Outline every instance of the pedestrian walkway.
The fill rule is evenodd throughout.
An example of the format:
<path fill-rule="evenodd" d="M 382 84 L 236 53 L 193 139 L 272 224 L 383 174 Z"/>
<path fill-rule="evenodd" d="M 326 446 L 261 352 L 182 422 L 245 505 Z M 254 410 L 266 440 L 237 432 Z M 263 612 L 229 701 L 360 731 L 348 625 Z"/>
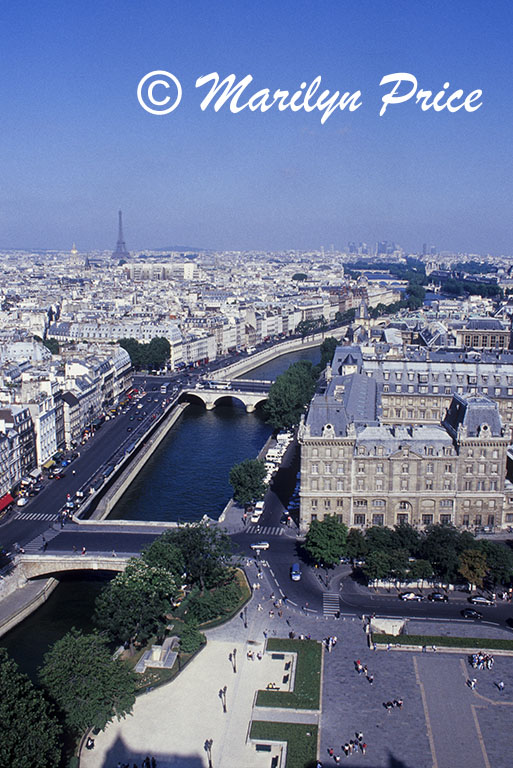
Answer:
<path fill-rule="evenodd" d="M 340 612 L 339 593 L 323 592 L 323 615 L 325 616 L 334 617 Z"/>
<path fill-rule="evenodd" d="M 50 541 L 60 534 L 58 530 L 50 529 L 39 535 L 25 545 L 23 549 L 25 554 L 37 554 L 45 551 L 47 548 Z M 47 546 L 45 548 L 45 541 Z"/>
<path fill-rule="evenodd" d="M 26 520 L 51 521 L 55 521 L 59 519 L 60 515 L 55 513 L 40 513 L 20 512 L 16 512 L 13 519 Z"/>
<path fill-rule="evenodd" d="M 252 534 L 257 534 L 261 536 L 279 536 L 285 533 L 284 527 L 276 526 L 263 526 L 252 524 L 247 527 L 247 533 Z"/>
<path fill-rule="evenodd" d="M 461 666 L 460 658 L 448 655 L 440 656 L 423 654 L 414 657 L 414 667 L 421 689 L 423 705 L 434 766 L 438 768 L 449 768 L 459 765 L 469 768 L 490 768 L 482 733 L 479 727 L 474 708 L 475 704 L 479 703 L 477 697 L 466 684 L 466 679 Z"/>

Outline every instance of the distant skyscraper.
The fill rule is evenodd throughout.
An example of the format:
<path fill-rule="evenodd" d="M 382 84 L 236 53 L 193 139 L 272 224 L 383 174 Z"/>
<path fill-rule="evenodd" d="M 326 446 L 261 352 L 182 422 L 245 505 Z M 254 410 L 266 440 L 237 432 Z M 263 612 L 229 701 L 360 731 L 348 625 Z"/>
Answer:
<path fill-rule="evenodd" d="M 118 238 L 115 250 L 112 255 L 113 258 L 126 258 L 130 256 L 127 250 L 123 235 L 122 222 L 122 212 L 123 211 L 119 210 L 118 215 L 119 219 Z"/>

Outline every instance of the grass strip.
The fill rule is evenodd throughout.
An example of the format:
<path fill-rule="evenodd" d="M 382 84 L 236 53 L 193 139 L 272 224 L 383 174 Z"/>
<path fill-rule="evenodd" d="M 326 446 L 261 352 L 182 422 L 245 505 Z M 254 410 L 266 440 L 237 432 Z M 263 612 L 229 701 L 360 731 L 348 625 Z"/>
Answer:
<path fill-rule="evenodd" d="M 292 723 L 260 721 L 252 721 L 250 735 L 252 739 L 276 741 L 287 741 L 287 754 L 285 768 L 311 768 L 315 766 L 316 762 L 317 736 L 317 726 L 313 724 Z"/>
<path fill-rule="evenodd" d="M 297 654 L 297 658 L 293 691 L 282 691 L 262 690 L 258 691 L 256 702 L 257 706 L 317 710 L 320 704 L 320 693 L 322 654 L 322 645 L 315 640 L 298 640 L 275 638 L 270 638 L 267 643 L 267 652 L 292 652 Z"/>
<path fill-rule="evenodd" d="M 479 649 L 486 648 L 500 650 L 509 650 L 513 651 L 513 640 L 496 638 L 494 639 L 484 638 L 462 637 L 435 636 L 425 635 L 398 635 L 398 636 L 374 633 L 372 637 L 372 641 L 380 644 L 432 646 Z"/>

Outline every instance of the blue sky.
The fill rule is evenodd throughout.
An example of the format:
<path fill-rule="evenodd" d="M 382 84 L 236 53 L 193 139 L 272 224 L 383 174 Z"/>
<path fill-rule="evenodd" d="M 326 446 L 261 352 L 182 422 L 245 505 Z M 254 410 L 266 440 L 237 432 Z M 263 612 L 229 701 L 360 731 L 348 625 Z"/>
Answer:
<path fill-rule="evenodd" d="M 51 1 L 21 0 L 0 4 L 1 40 L 0 247 L 64 248 L 75 240 L 80 250 L 114 247 L 118 207 L 123 208 L 127 246 L 139 249 L 184 244 L 210 248 L 257 249 L 342 247 L 350 240 L 392 239 L 415 251 L 428 241 L 442 249 L 513 254 L 513 65 L 513 10 L 509 2 L 386 0 L 253 1 L 75 0 Z M 318 112 L 260 112 L 200 111 L 204 90 L 195 89 L 196 78 L 214 71 L 255 78 L 249 93 L 264 88 L 293 90 L 321 75 L 324 88 L 363 92 L 361 109 L 334 113 L 323 126 Z M 391 107 L 380 117 L 383 75 L 406 71 L 416 75 L 420 88 L 438 91 L 447 80 L 454 89 L 483 90 L 483 106 L 474 113 L 423 112 L 413 101 Z M 136 90 L 140 77 L 157 68 L 175 73 L 183 87 L 182 103 L 170 116 L 151 116 L 137 103 Z"/>

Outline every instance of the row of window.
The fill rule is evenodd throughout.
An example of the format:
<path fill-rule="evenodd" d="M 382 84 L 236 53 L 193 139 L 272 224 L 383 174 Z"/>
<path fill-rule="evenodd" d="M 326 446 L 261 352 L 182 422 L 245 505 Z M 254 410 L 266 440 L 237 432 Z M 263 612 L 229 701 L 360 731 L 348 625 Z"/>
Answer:
<path fill-rule="evenodd" d="M 362 513 L 355 513 L 353 524 L 356 526 L 365 526 L 369 524 L 375 526 L 385 526 L 385 516 L 379 512 L 368 516 Z M 428 513 L 422 515 L 420 521 L 423 526 L 431 525 L 438 521 L 441 524 L 450 524 L 453 522 L 452 515 L 448 514 L 440 514 L 438 519 L 435 519 L 435 515 Z M 469 515 L 462 515 L 461 525 L 466 527 L 483 525 L 483 516 L 478 514 L 472 517 Z M 396 515 L 396 524 L 398 525 L 410 523 L 409 514 L 400 513 Z M 491 527 L 495 526 L 495 515 L 487 515 L 486 524 Z M 506 515 L 506 521 L 513 520 L 513 515 Z M 315 513 L 310 516 L 312 521 L 319 517 Z M 343 521 L 343 516 L 339 514 L 338 517 L 341 522 Z"/>
<path fill-rule="evenodd" d="M 396 371 L 392 378 L 398 381 L 403 381 L 403 374 L 408 381 L 415 381 L 417 376 L 420 383 L 424 383 L 441 381 L 440 375 L 432 372 L 418 373 L 411 371 Z M 478 377 L 472 374 L 464 374 L 460 373 L 456 374 L 450 372 L 444 374 L 444 381 L 451 384 L 455 377 L 458 384 L 463 384 L 467 383 L 476 384 Z M 504 378 L 498 375 L 494 375 L 493 380 L 494 384 L 499 385 L 503 382 Z M 391 378 L 391 371 L 383 371 L 383 380 L 388 382 Z M 488 383 L 488 375 L 484 374 L 479 377 L 482 383 Z M 506 376 L 507 385 L 513 385 L 513 376 Z M 368 372 L 371 376 L 373 372 Z"/>

